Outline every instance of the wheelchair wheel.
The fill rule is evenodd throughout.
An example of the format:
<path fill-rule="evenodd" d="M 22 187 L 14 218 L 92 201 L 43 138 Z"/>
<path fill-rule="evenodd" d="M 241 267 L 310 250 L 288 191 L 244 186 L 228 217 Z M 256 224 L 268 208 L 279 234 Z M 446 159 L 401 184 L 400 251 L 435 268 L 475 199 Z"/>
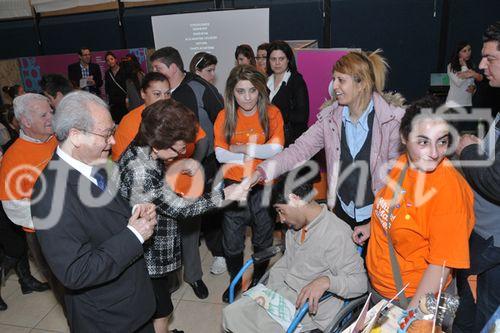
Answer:
<path fill-rule="evenodd" d="M 352 300 L 346 305 L 342 308 L 332 321 L 324 331 L 324 333 L 339 333 L 348 327 L 357 320 L 358 317 L 361 312 L 364 305 L 367 299 L 367 294 Z"/>

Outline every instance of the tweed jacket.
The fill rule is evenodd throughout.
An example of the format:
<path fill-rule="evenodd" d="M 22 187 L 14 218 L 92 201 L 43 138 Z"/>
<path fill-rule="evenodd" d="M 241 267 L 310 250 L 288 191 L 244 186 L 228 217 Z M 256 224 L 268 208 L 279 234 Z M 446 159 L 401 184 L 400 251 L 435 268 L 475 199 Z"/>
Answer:
<path fill-rule="evenodd" d="M 149 273 L 151 277 L 161 277 L 181 266 L 181 244 L 177 220 L 202 214 L 221 205 L 223 198 L 222 188 L 216 189 L 210 193 L 202 196 L 195 200 L 184 199 L 176 194 L 165 181 L 165 166 L 162 161 L 153 159 L 150 153 L 152 148 L 136 146 L 132 143 L 122 155 L 113 174 L 113 178 L 117 184 L 119 193 L 129 201 L 131 206 L 143 202 L 151 202 L 157 206 L 157 224 L 153 235 L 144 245 L 144 255 Z"/>

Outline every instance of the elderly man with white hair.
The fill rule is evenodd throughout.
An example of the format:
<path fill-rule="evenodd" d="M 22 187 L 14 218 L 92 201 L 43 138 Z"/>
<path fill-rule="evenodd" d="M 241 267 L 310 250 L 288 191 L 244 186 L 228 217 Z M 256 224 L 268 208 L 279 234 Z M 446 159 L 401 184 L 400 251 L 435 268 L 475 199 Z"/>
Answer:
<path fill-rule="evenodd" d="M 7 216 L 13 223 L 23 227 L 26 232 L 26 240 L 37 265 L 52 286 L 51 275 L 43 257 L 40 253 L 39 247 L 34 234 L 30 211 L 30 199 L 33 186 L 39 175 L 50 159 L 58 143 L 53 135 L 51 123 L 53 111 L 47 98 L 38 94 L 28 93 L 15 98 L 13 103 L 15 116 L 20 125 L 20 133 L 19 137 L 4 154 L 0 169 L 0 198 L 4 210 Z M 23 293 L 29 293 L 33 291 L 43 291 L 48 289 L 48 285 L 41 283 L 32 277 L 29 268 L 28 259 L 26 255 L 21 258 L 12 258 L 6 254 L 3 261 L 2 266 L 5 276 L 11 268 L 15 268 L 19 278 Z"/>
<path fill-rule="evenodd" d="M 156 223 L 156 206 L 149 203 L 140 203 L 131 208 L 128 201 L 112 190 L 101 167 L 107 162 L 111 146 L 115 143 L 114 134 L 115 126 L 105 102 L 93 94 L 82 91 L 76 91 L 66 95 L 59 104 L 53 119 L 54 132 L 59 142 L 56 152 L 34 185 L 34 194 L 38 199 L 32 201 L 31 210 L 38 240 L 44 255 L 57 278 L 65 287 L 67 291 L 65 298 L 68 322 L 72 332 L 154 332 L 151 318 L 155 309 L 155 297 L 143 256 L 143 244 L 153 233 Z"/>

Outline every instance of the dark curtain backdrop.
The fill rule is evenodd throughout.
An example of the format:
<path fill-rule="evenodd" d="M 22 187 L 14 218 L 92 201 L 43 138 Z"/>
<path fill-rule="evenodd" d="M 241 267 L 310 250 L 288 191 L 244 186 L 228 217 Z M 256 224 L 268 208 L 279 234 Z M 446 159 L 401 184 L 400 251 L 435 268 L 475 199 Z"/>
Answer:
<path fill-rule="evenodd" d="M 381 48 L 391 67 L 387 90 L 397 90 L 410 100 L 425 94 L 429 85 L 429 74 L 438 70 L 442 9 L 444 0 L 331 0 L 331 31 L 332 47 L 346 47 L 370 50 Z M 39 26 L 43 46 L 39 49 L 32 19 L 0 22 L 0 38 L 3 42 L 0 52 L 0 59 L 43 54 L 47 55 L 75 52 L 82 44 L 96 50 L 123 49 L 117 11 L 105 12 L 41 18 Z M 243 0 L 231 1 L 225 0 L 226 7 L 241 8 L 270 7 L 270 39 L 317 39 L 322 46 L 323 21 L 321 0 Z M 446 53 L 440 61 L 445 64 L 457 42 L 464 39 L 472 42 L 473 58 L 477 64 L 480 58 L 481 35 L 487 25 L 500 19 L 500 0 L 449 0 L 449 16 L 445 42 Z M 168 14 L 214 10 L 214 1 L 198 2 L 125 9 L 123 19 L 127 47 L 154 47 L 151 23 L 151 16 Z M 445 66 L 438 71 L 445 72 Z"/>

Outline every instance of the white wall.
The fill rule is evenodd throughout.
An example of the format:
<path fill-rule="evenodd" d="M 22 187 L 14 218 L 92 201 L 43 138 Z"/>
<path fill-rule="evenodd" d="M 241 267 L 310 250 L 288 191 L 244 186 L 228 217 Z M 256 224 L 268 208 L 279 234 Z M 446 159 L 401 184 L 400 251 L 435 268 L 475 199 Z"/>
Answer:
<path fill-rule="evenodd" d="M 216 72 L 216 86 L 223 95 L 225 83 L 230 71 L 235 64 L 234 54 L 237 44 L 248 44 L 252 46 L 255 52 L 258 45 L 269 40 L 269 8 L 262 9 L 233 10 L 156 16 L 152 17 L 152 23 L 155 45 L 156 49 L 167 46 L 172 46 L 179 50 L 184 63 L 184 69 L 188 72 L 191 59 L 194 54 L 202 51 L 214 54 L 218 60 Z"/>

